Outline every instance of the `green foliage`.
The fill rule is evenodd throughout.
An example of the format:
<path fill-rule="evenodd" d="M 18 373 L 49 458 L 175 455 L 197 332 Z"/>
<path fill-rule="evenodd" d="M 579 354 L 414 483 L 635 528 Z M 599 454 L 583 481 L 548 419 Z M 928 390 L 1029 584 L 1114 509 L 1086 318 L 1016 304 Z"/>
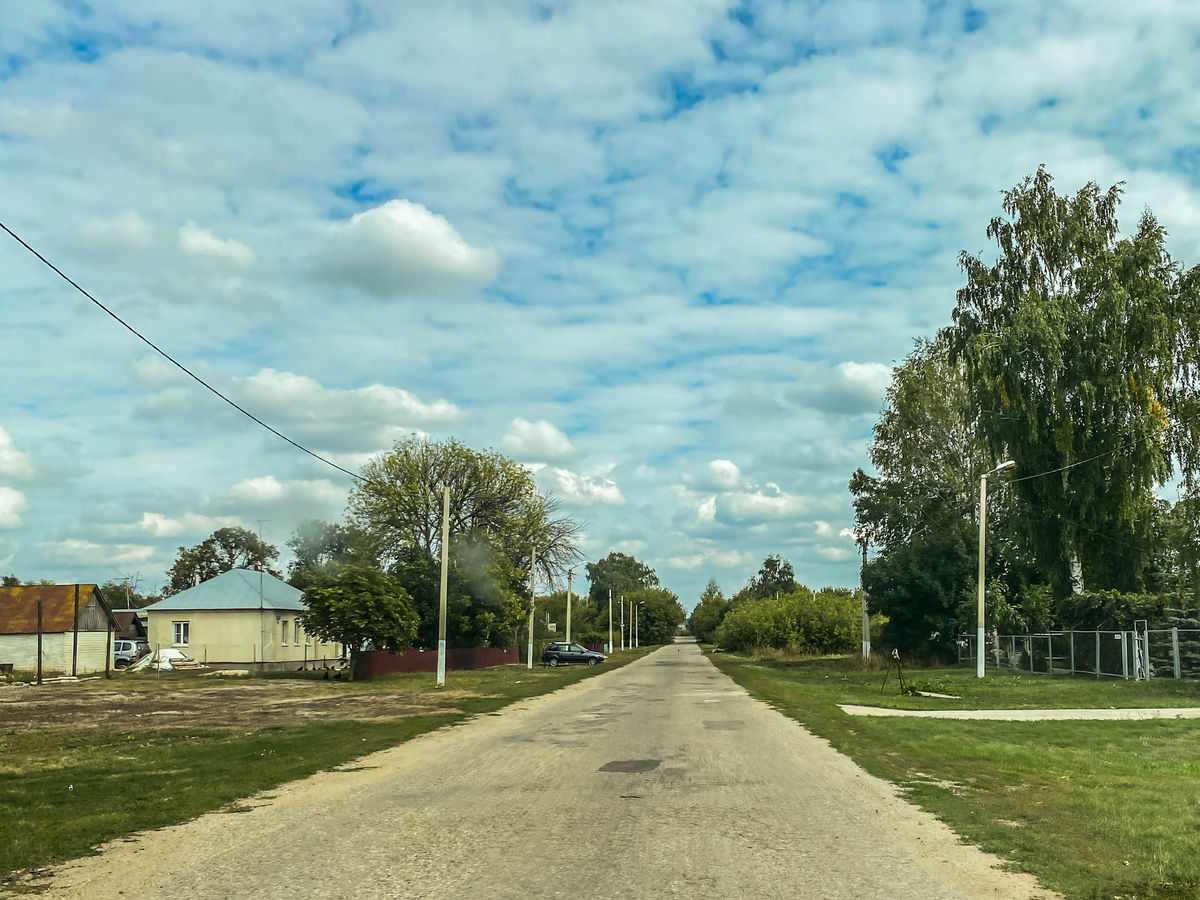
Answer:
<path fill-rule="evenodd" d="M 331 576 L 310 583 L 303 599 L 308 610 L 299 618 L 305 631 L 323 641 L 341 643 L 355 655 L 369 644 L 376 649 L 402 651 L 409 647 L 417 633 L 418 619 L 417 612 L 408 593 L 395 578 L 376 569 L 348 564 Z"/>
<path fill-rule="evenodd" d="M 606 558 L 586 565 L 587 577 L 590 584 L 589 599 L 594 603 L 607 603 L 610 591 L 615 602 L 621 595 L 645 588 L 659 587 L 659 580 L 654 570 L 631 556 L 616 552 L 610 552 Z"/>
<path fill-rule="evenodd" d="M 686 614 L 676 595 L 668 590 L 661 588 L 645 588 L 640 590 L 625 593 L 625 600 L 637 607 L 637 633 L 640 645 L 645 646 L 669 643 L 673 641 L 679 626 L 686 619 Z"/>
<path fill-rule="evenodd" d="M 752 577 L 749 583 L 731 599 L 731 604 L 736 605 L 747 600 L 753 600 L 791 592 L 797 588 L 793 568 L 789 561 L 781 559 L 779 555 L 775 554 L 766 557 L 758 573 Z"/>
<path fill-rule="evenodd" d="M 1147 210 L 1132 237 L 1118 240 L 1119 185 L 1103 192 L 1092 182 L 1072 196 L 1058 196 L 1044 168 L 1004 195 L 1003 208 L 1009 218 L 994 217 L 986 232 L 1000 250 L 993 266 L 966 252 L 960 257 L 968 282 L 958 293 L 951 338 L 954 357 L 964 362 L 967 385 L 981 434 L 993 456 L 1016 459 L 1019 473 L 1056 472 L 1051 476 L 1014 481 L 1012 490 L 1021 503 L 1015 529 L 1033 552 L 1045 577 L 1061 592 L 1083 589 L 1083 577 L 1072 578 L 1072 566 L 1077 564 L 1098 588 L 1140 589 L 1141 556 L 1136 543 L 1138 527 L 1153 507 L 1153 490 L 1179 465 L 1189 483 L 1194 481 L 1200 449 L 1200 425 L 1194 419 L 1200 400 L 1196 391 L 1197 340 L 1200 336 L 1199 269 L 1184 274 L 1165 251 L 1165 231 Z M 1115 552 L 1127 557 L 1119 566 L 1108 564 Z M 1104 464 L 1068 466 L 1101 457 Z"/>
<path fill-rule="evenodd" d="M 852 591 L 842 588 L 824 588 L 816 594 L 801 585 L 790 592 L 742 603 L 729 612 L 715 631 L 713 640 L 724 649 L 743 650 L 758 648 L 781 649 L 791 647 L 819 653 L 845 653 L 855 648 L 862 640 L 861 602 Z"/>
<path fill-rule="evenodd" d="M 1065 597 L 1057 603 L 1056 616 L 1059 623 L 1068 629 L 1083 629 L 1122 630 L 1130 628 L 1136 620 L 1145 619 L 1153 626 L 1164 621 L 1172 604 L 1172 598 L 1165 595 L 1137 593 L 1125 593 L 1117 591 L 1090 591 Z"/>
<path fill-rule="evenodd" d="M 245 528 L 231 526 L 218 529 L 201 543 L 191 548 L 179 547 L 174 565 L 167 571 L 168 581 L 162 592 L 165 597 L 176 594 L 233 569 L 262 569 L 278 577 L 279 573 L 270 568 L 270 563 L 280 555 L 277 548 L 261 540 L 257 535 Z"/>
<path fill-rule="evenodd" d="M 729 604 L 715 579 L 710 579 L 689 619 L 689 629 L 698 641 L 705 643 L 711 642 L 715 632 L 729 610 Z"/>
<path fill-rule="evenodd" d="M 377 542 L 381 563 L 388 568 L 415 549 L 436 558 L 440 557 L 444 487 L 450 487 L 450 534 L 469 537 L 472 545 L 484 543 L 508 558 L 516 568 L 528 571 L 531 550 L 536 550 L 538 566 L 547 581 L 562 574 L 577 557 L 575 541 L 579 526 L 571 518 L 556 517 L 557 503 L 539 495 L 529 470 L 495 451 L 476 451 L 455 440 L 429 441 L 414 437 L 398 442 L 390 452 L 366 464 L 349 498 L 350 518 Z"/>
<path fill-rule="evenodd" d="M 378 567 L 380 555 L 378 543 L 373 535 L 354 523 L 344 525 L 311 519 L 302 521 L 286 544 L 295 556 L 288 569 L 288 583 L 302 591 L 314 581 L 334 575 L 342 567 L 349 564 Z"/>
<path fill-rule="evenodd" d="M 99 586 L 100 592 L 112 609 L 143 608 L 161 599 L 159 595 L 143 593 L 137 590 L 127 581 L 117 582 L 109 581 Z"/>

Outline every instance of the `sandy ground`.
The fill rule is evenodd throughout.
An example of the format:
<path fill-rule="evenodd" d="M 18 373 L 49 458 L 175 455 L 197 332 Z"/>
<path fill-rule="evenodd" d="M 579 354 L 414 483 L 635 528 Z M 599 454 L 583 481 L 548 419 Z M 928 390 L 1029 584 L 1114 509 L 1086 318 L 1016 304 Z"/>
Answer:
<path fill-rule="evenodd" d="M 351 694 L 341 685 L 331 685 L 316 680 L 254 679 L 192 681 L 179 689 L 136 683 L 122 685 L 120 678 L 105 682 L 0 688 L 0 730 L 93 729 L 105 731 L 137 731 L 205 727 L 268 727 L 314 721 L 351 719 L 368 720 L 446 710 L 435 705 L 447 695 L 376 692 Z M 187 675 L 190 680 L 203 676 Z"/>
<path fill-rule="evenodd" d="M 108 846 L 100 856 L 61 866 L 49 886 L 48 897 L 106 900 L 175 896 L 206 900 L 233 898 L 514 898 L 586 896 L 590 898 L 821 898 L 825 900 L 933 900 L 1050 898 L 1029 876 L 1004 873 L 998 860 L 960 842 L 946 826 L 901 800 L 892 786 L 869 775 L 795 723 L 749 696 L 690 645 L 664 648 L 636 663 L 458 727 L 442 729 L 346 768 L 288 785 L 243 814 L 217 814 Z"/>
<path fill-rule="evenodd" d="M 840 709 L 852 716 L 910 717 L 1012 721 L 1079 720 L 1137 720 L 1160 719 L 1187 719 L 1200 718 L 1200 708 L 1043 709 L 957 710 L 907 710 L 840 704 Z"/>

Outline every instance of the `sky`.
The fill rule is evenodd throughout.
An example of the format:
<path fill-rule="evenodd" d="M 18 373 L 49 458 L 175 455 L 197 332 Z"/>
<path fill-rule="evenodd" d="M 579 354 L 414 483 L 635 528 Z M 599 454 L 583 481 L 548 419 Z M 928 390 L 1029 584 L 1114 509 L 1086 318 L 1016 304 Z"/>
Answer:
<path fill-rule="evenodd" d="M 865 2 L 335 2 L 30 1 L 0 4 L 0 219 L 159 345 L 272 426 L 351 471 L 410 433 L 494 448 L 522 462 L 583 526 L 582 553 L 593 561 L 615 549 L 644 559 L 689 608 L 710 577 L 731 594 L 776 552 L 812 587 L 858 582 L 848 478 L 861 465 L 891 372 L 917 339 L 950 322 L 962 251 L 987 254 L 986 223 L 1000 212 L 1000 193 L 1045 164 L 1061 190 L 1125 182 L 1124 229 L 1149 206 L 1168 229 L 1170 251 L 1185 264 L 1200 262 L 1200 4 L 1188 2 Z M 177 550 L 228 524 L 249 526 L 280 546 L 303 518 L 341 519 L 351 479 L 292 448 L 206 393 L 71 289 L 10 238 L 0 233 L 0 571 L 26 579 L 93 582 L 139 575 L 143 589 L 159 585 Z"/>

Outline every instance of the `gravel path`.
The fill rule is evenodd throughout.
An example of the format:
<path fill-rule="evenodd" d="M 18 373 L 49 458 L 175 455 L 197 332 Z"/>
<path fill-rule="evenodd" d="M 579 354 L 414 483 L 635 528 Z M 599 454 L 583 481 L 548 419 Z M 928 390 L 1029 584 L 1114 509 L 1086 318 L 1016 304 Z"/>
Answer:
<path fill-rule="evenodd" d="M 1096 708 L 1054 709 L 946 710 L 908 710 L 841 704 L 840 708 L 851 716 L 906 717 L 1008 721 L 1085 720 L 1121 720 L 1186 719 L 1200 718 L 1200 708 L 1118 708 L 1100 709 Z"/>
<path fill-rule="evenodd" d="M 1026 876 L 1002 873 L 994 858 L 958 842 L 946 826 L 898 799 L 892 786 L 866 774 L 800 726 L 756 701 L 712 666 L 692 643 L 662 649 L 636 663 L 458 727 L 444 729 L 365 759 L 351 771 L 326 773 L 287 786 L 246 814 L 211 814 L 187 824 L 111 844 L 101 856 L 66 865 L 53 880 L 49 896 L 101 900 L 183 896 L 190 900 L 371 898 L 658 898 L 673 894 L 707 898 L 789 898 L 920 900 L 1051 897 Z"/>

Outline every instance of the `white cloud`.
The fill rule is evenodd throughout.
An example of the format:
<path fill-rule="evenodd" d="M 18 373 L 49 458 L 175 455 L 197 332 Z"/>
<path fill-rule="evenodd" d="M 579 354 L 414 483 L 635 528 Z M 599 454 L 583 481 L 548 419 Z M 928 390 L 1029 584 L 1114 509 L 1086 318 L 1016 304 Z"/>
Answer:
<path fill-rule="evenodd" d="M 22 478 L 29 478 L 33 476 L 34 470 L 29 454 L 18 450 L 11 436 L 4 428 L 0 426 L 0 475 Z"/>
<path fill-rule="evenodd" d="M 281 482 L 273 474 L 244 480 L 233 486 L 229 493 L 236 500 L 259 506 L 274 504 L 286 501 L 306 501 L 328 504 L 339 504 L 345 501 L 347 490 L 326 479 Z"/>
<path fill-rule="evenodd" d="M 69 539 L 61 541 L 40 543 L 38 547 L 46 558 L 53 560 L 57 559 L 60 564 L 99 566 L 146 562 L 155 555 L 155 548 L 151 546 L 131 544 L 111 544 L 103 545 L 80 539 Z"/>
<path fill-rule="evenodd" d="M 846 361 L 837 365 L 837 369 L 841 376 L 844 387 L 850 392 L 857 394 L 865 399 L 879 400 L 883 398 L 891 381 L 892 367 L 879 363 L 861 363 Z"/>
<path fill-rule="evenodd" d="M 741 474 L 739 469 L 732 461 L 724 459 L 714 459 L 708 465 L 708 471 L 717 485 L 725 490 L 733 490 L 741 485 Z"/>
<path fill-rule="evenodd" d="M 713 566 L 721 568 L 736 568 L 747 564 L 753 560 L 753 555 L 741 552 L 735 549 L 718 549 L 714 547 L 709 547 L 693 554 L 669 557 L 666 564 L 673 569 L 682 570 L 694 570 L 704 566 Z"/>
<path fill-rule="evenodd" d="M 518 416 L 512 420 L 502 441 L 503 447 L 520 458 L 541 461 L 556 461 L 569 459 L 575 455 L 576 449 L 564 433 L 547 421 L 530 422 Z"/>
<path fill-rule="evenodd" d="M 817 549 L 819 554 L 824 559 L 835 562 L 845 561 L 854 555 L 849 549 L 838 547 L 825 547 Z"/>
<path fill-rule="evenodd" d="M 253 261 L 253 253 L 244 244 L 232 239 L 223 240 L 216 237 L 212 232 L 198 227 L 190 221 L 179 229 L 180 245 L 187 253 L 198 256 L 214 257 L 227 259 L 242 267 L 250 265 Z"/>
<path fill-rule="evenodd" d="M 70 106 L 60 103 L 39 107 L 24 107 L 8 101 L 0 101 L 0 130 L 24 133 L 34 137 L 51 138 L 64 136 L 79 122 L 79 116 Z"/>
<path fill-rule="evenodd" d="M 206 536 L 216 529 L 229 526 L 245 526 L 244 521 L 238 517 L 226 516 L 209 516 L 191 513 L 185 513 L 175 517 L 170 517 L 162 513 L 152 512 L 145 512 L 136 527 L 156 537 L 173 537 L 181 535 L 198 536 Z"/>
<path fill-rule="evenodd" d="M 408 295 L 447 294 L 469 287 L 485 286 L 495 280 L 499 270 L 499 258 L 494 250 L 471 248 L 446 218 L 417 203 L 398 199 L 353 216 L 348 222 L 333 225 L 312 274 L 319 281 L 358 289 L 379 298 L 390 298 Z"/>
<path fill-rule="evenodd" d="M 810 504 L 804 497 L 783 492 L 768 484 L 768 490 L 762 491 L 729 493 L 720 497 L 717 504 L 718 515 L 736 522 L 761 522 L 771 520 L 787 520 L 799 518 L 809 510 Z"/>
<path fill-rule="evenodd" d="M 716 517 L 716 508 L 717 496 L 712 496 L 701 501 L 697 507 L 697 519 L 701 522 L 713 522 Z"/>
<path fill-rule="evenodd" d="M 611 545 L 611 551 L 631 555 L 637 555 L 647 548 L 648 544 L 644 541 L 640 540 L 622 540 Z"/>
<path fill-rule="evenodd" d="M 623 505 L 626 501 L 616 482 L 606 477 L 607 472 L 576 473 L 564 468 L 546 467 L 532 467 L 547 480 L 565 502 L 575 505 L 590 506 L 598 503 L 602 505 Z"/>
<path fill-rule="evenodd" d="M 29 508 L 25 495 L 20 491 L 10 487 L 0 485 L 0 528 L 17 528 L 23 525 L 21 514 Z"/>

